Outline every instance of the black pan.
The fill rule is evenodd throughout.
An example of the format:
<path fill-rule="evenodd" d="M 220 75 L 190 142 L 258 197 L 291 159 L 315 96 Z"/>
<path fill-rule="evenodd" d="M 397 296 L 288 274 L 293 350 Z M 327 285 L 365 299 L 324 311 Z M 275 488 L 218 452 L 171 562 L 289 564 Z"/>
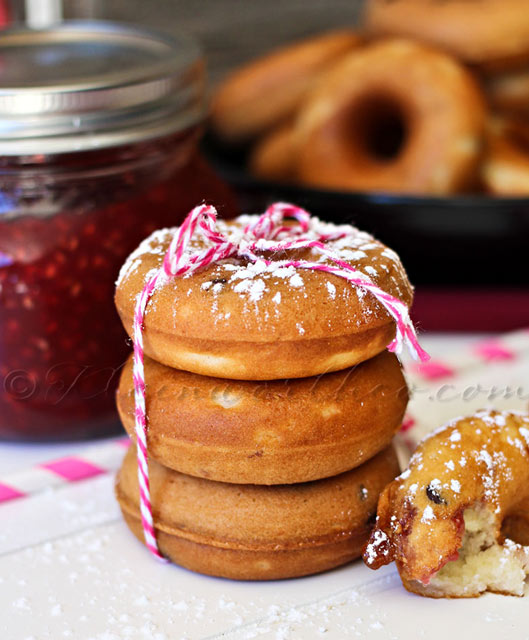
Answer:
<path fill-rule="evenodd" d="M 238 194 L 242 210 L 249 212 L 259 212 L 273 201 L 288 201 L 302 206 L 322 219 L 340 223 L 347 222 L 372 233 L 399 253 L 413 282 L 420 285 L 507 286 L 522 287 L 529 284 L 529 266 L 526 261 L 529 256 L 529 198 L 499 198 L 482 195 L 446 197 L 421 197 L 374 193 L 354 193 L 329 191 L 257 179 L 249 174 L 244 168 L 244 154 L 228 153 L 218 145 L 211 136 L 206 136 L 203 143 L 203 151 L 210 162 Z"/>

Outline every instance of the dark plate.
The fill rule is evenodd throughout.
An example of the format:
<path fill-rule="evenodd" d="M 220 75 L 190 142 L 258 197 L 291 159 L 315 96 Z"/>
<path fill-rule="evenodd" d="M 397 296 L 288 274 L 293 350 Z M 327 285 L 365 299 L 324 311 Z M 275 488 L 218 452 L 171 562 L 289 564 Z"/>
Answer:
<path fill-rule="evenodd" d="M 258 212 L 274 201 L 288 201 L 299 205 L 323 219 L 339 223 L 351 223 L 373 234 L 399 253 L 413 282 L 420 285 L 461 285 L 469 287 L 525 286 L 529 284 L 529 269 L 526 262 L 529 252 L 529 198 L 497 198 L 481 195 L 449 197 L 420 197 L 373 193 L 352 193 L 328 191 L 256 179 L 244 169 L 244 153 L 228 153 L 209 136 L 205 136 L 202 149 L 210 162 L 238 194 L 242 210 L 249 212 Z"/>

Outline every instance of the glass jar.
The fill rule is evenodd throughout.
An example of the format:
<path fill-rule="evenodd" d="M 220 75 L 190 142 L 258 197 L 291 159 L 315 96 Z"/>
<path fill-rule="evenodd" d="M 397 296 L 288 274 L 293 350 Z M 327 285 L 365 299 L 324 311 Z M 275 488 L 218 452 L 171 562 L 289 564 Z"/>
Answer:
<path fill-rule="evenodd" d="M 204 110 L 203 65 L 196 47 L 186 39 L 173 40 L 155 33 L 107 23 L 65 24 L 47 31 L 4 31 L 0 44 L 0 220 L 0 438 L 44 440 L 86 437 L 111 433 L 118 425 L 114 407 L 114 393 L 120 370 L 131 349 L 113 306 L 114 281 L 125 258 L 153 229 L 178 224 L 189 210 L 203 199 L 216 203 L 225 215 L 235 211 L 231 193 L 199 156 L 197 147 Z"/>

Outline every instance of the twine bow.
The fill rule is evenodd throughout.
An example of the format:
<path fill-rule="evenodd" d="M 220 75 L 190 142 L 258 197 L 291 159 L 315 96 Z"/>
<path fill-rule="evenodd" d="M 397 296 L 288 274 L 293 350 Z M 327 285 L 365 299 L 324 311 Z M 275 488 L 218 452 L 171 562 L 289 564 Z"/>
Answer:
<path fill-rule="evenodd" d="M 144 356 L 142 331 L 146 308 L 154 290 L 161 278 L 173 278 L 191 274 L 221 260 L 237 257 L 253 262 L 260 260 L 268 266 L 273 263 L 256 254 L 266 252 L 274 253 L 308 248 L 326 258 L 332 264 L 302 260 L 288 260 L 274 261 L 278 266 L 321 271 L 346 279 L 354 286 L 371 293 L 384 307 L 396 323 L 396 337 L 388 346 L 389 351 L 400 353 L 406 344 L 415 360 L 427 361 L 430 357 L 420 346 L 406 304 L 385 292 L 372 282 L 369 277 L 338 257 L 325 243 L 348 236 L 349 232 L 338 227 L 336 232 L 318 235 L 314 240 L 314 234 L 308 235 L 311 215 L 301 208 L 287 203 L 277 203 L 272 205 L 255 221 L 245 227 L 242 234 L 225 236 L 216 229 L 217 211 L 212 205 L 201 205 L 194 208 L 188 215 L 173 237 L 160 268 L 147 282 L 136 302 L 133 323 L 133 376 L 135 400 L 135 430 L 137 442 L 138 469 L 141 517 L 146 545 L 157 558 L 164 560 L 158 548 L 153 520 L 149 481 L 146 433 L 147 427 L 145 397 Z M 189 244 L 195 236 L 203 238 L 205 247 L 194 252 L 188 251 Z M 284 225 L 285 219 L 296 220 L 294 224 Z"/>

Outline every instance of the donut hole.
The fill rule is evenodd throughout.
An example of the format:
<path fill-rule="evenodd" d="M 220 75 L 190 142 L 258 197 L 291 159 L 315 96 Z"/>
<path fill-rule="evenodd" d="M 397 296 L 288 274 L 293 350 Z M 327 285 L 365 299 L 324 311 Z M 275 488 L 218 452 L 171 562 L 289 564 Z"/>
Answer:
<path fill-rule="evenodd" d="M 391 96 L 374 94 L 362 97 L 354 106 L 348 117 L 349 127 L 349 137 L 353 142 L 353 146 L 374 161 L 380 163 L 388 163 L 393 161 L 403 152 L 408 136 L 408 119 L 402 104 Z"/>

